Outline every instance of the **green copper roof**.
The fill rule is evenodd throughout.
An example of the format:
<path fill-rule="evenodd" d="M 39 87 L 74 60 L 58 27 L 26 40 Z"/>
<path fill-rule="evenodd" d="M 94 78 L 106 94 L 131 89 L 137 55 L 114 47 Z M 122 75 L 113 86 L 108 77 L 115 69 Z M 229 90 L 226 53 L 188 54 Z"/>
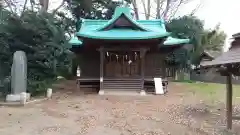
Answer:
<path fill-rule="evenodd" d="M 131 16 L 131 13 L 130 8 L 122 7 L 116 7 L 115 11 L 112 17 L 113 18 L 115 18 L 119 16 L 123 13 L 127 16 Z"/>
<path fill-rule="evenodd" d="M 112 24 L 116 21 L 121 17 L 125 17 L 125 19 L 126 19 L 130 22 L 137 27 L 138 27 L 139 30 L 146 31 L 151 31 L 151 30 L 144 27 L 139 23 L 133 19 L 131 15 L 130 10 L 129 8 L 117 7 L 111 20 L 109 20 L 106 24 L 96 30 L 104 30 L 104 28 L 105 28 Z"/>
<path fill-rule="evenodd" d="M 81 28 L 76 34 L 78 36 L 88 38 L 97 39 L 124 40 L 145 39 L 162 38 L 166 37 L 170 35 L 170 33 L 166 31 L 164 23 L 162 20 L 134 20 L 131 15 L 130 10 L 129 8 L 123 7 L 117 7 L 114 14 L 112 19 L 110 20 L 91 20 L 85 19 L 82 21 Z M 127 27 L 123 27 L 117 28 L 113 27 L 109 29 L 106 30 L 106 28 L 112 26 L 110 25 L 114 25 L 120 17 L 121 17 L 134 26 L 134 29 Z"/>
<path fill-rule="evenodd" d="M 77 45 L 75 46 L 82 45 L 82 42 L 80 40 L 79 41 L 77 37 L 74 37 L 70 39 L 69 43 L 70 45 L 74 46 Z"/>
<path fill-rule="evenodd" d="M 181 39 L 170 37 L 170 33 L 166 31 L 165 25 L 163 21 L 164 20 L 159 19 L 155 20 L 137 20 L 133 19 L 132 14 L 131 16 L 130 8 L 124 7 L 117 7 L 114 14 L 110 20 L 99 20 L 83 19 L 81 23 L 81 27 L 80 29 L 76 34 L 76 36 L 78 36 L 82 38 L 84 44 L 84 38 L 94 39 L 113 40 L 137 40 L 146 39 L 144 40 L 152 39 L 156 39 L 167 38 L 163 44 L 162 43 L 160 47 L 176 46 L 177 45 L 185 44 L 189 43 L 189 39 Z M 68 42 L 73 45 L 82 45 L 82 42 L 80 41 L 76 38 L 73 39 Z"/>
<path fill-rule="evenodd" d="M 160 32 L 159 33 L 153 32 L 147 32 L 137 31 L 126 29 L 121 29 L 117 30 L 115 29 L 111 29 L 113 30 L 106 31 L 102 31 L 86 32 L 83 34 L 78 34 L 77 32 L 77 36 L 86 37 L 96 39 L 116 39 L 123 40 L 140 39 L 152 39 L 162 37 L 168 36 L 169 35 L 168 33 Z"/>
<path fill-rule="evenodd" d="M 170 37 L 169 37 L 165 40 L 164 45 L 168 46 L 169 45 L 177 45 L 180 44 L 178 45 L 182 44 L 186 44 L 190 42 L 190 40 L 188 39 L 181 39 Z"/>

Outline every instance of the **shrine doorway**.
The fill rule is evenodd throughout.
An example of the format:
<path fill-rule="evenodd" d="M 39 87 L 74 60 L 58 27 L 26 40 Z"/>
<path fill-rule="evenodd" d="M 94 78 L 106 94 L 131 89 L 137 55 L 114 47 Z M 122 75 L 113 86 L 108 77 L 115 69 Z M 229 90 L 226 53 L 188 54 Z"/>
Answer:
<path fill-rule="evenodd" d="M 141 69 L 140 56 L 140 52 L 134 51 L 135 52 L 131 51 L 123 52 L 112 51 L 110 52 L 106 52 L 105 57 L 104 65 L 105 69 L 104 72 L 104 76 L 110 78 L 136 78 L 140 77 L 141 73 L 140 74 Z"/>

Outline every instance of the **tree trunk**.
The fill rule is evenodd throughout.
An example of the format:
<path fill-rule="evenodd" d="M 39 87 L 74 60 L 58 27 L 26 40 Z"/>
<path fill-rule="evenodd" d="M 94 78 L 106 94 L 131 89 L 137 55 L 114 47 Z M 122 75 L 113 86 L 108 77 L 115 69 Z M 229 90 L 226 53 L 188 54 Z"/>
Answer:
<path fill-rule="evenodd" d="M 149 20 L 150 19 L 150 15 L 151 9 L 150 11 L 151 5 L 151 0 L 148 0 L 148 1 L 147 5 L 148 3 L 147 8 L 147 15 L 146 20 Z"/>
<path fill-rule="evenodd" d="M 137 5 L 136 0 L 131 0 L 133 5 L 134 11 L 136 18 L 136 20 L 139 20 L 138 8 Z"/>
<path fill-rule="evenodd" d="M 49 0 L 39 0 L 41 6 L 40 13 L 47 12 L 49 3 Z"/>
<path fill-rule="evenodd" d="M 167 0 L 166 7 L 163 13 L 163 16 L 164 20 L 167 20 L 167 16 L 170 8 L 170 5 L 172 1 L 171 0 Z"/>
<path fill-rule="evenodd" d="M 62 0 L 61 4 L 52 12 L 53 15 L 64 5 L 65 1 L 66 0 Z"/>
<path fill-rule="evenodd" d="M 145 18 L 147 18 L 148 14 L 147 12 L 145 0 L 141 0 L 142 2 L 142 6 L 143 4 Z"/>
<path fill-rule="evenodd" d="M 161 18 L 160 15 L 160 0 L 157 0 L 157 4 L 156 2 L 157 6 L 156 11 L 156 19 L 160 19 Z"/>
<path fill-rule="evenodd" d="M 21 18 L 23 14 L 24 14 L 28 0 L 25 0 L 23 8 L 21 15 Z"/>

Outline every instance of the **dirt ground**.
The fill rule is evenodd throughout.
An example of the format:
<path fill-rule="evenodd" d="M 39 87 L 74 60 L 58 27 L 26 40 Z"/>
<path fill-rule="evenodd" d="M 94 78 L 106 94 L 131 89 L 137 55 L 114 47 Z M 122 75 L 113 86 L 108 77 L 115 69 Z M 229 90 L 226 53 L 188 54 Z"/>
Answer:
<path fill-rule="evenodd" d="M 152 95 L 144 96 L 99 96 L 95 94 L 84 94 L 78 91 L 73 91 L 65 89 L 60 92 L 55 93 L 53 99 L 20 107 L 0 107 L 0 135 L 12 135 L 16 134 L 21 135 L 79 135 L 83 134 L 88 135 L 216 135 L 221 134 L 226 135 L 225 127 L 226 127 L 224 103 L 218 102 L 206 103 L 198 96 L 184 91 L 184 86 L 174 84 L 170 84 L 169 91 L 165 96 L 156 96 Z M 240 134 L 240 123 L 236 121 L 234 125 L 233 133 Z M 233 111 L 240 112 L 236 105 Z"/>

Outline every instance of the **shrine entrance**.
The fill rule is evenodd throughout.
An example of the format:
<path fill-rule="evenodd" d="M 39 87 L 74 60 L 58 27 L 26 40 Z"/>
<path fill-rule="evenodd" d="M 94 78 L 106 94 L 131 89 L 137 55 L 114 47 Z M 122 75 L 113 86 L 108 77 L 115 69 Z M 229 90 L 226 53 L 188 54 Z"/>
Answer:
<path fill-rule="evenodd" d="M 141 76 L 141 72 L 140 53 L 139 51 L 128 51 L 122 52 L 113 51 L 109 52 L 106 52 L 104 60 L 104 76 L 110 78 L 138 78 Z"/>

